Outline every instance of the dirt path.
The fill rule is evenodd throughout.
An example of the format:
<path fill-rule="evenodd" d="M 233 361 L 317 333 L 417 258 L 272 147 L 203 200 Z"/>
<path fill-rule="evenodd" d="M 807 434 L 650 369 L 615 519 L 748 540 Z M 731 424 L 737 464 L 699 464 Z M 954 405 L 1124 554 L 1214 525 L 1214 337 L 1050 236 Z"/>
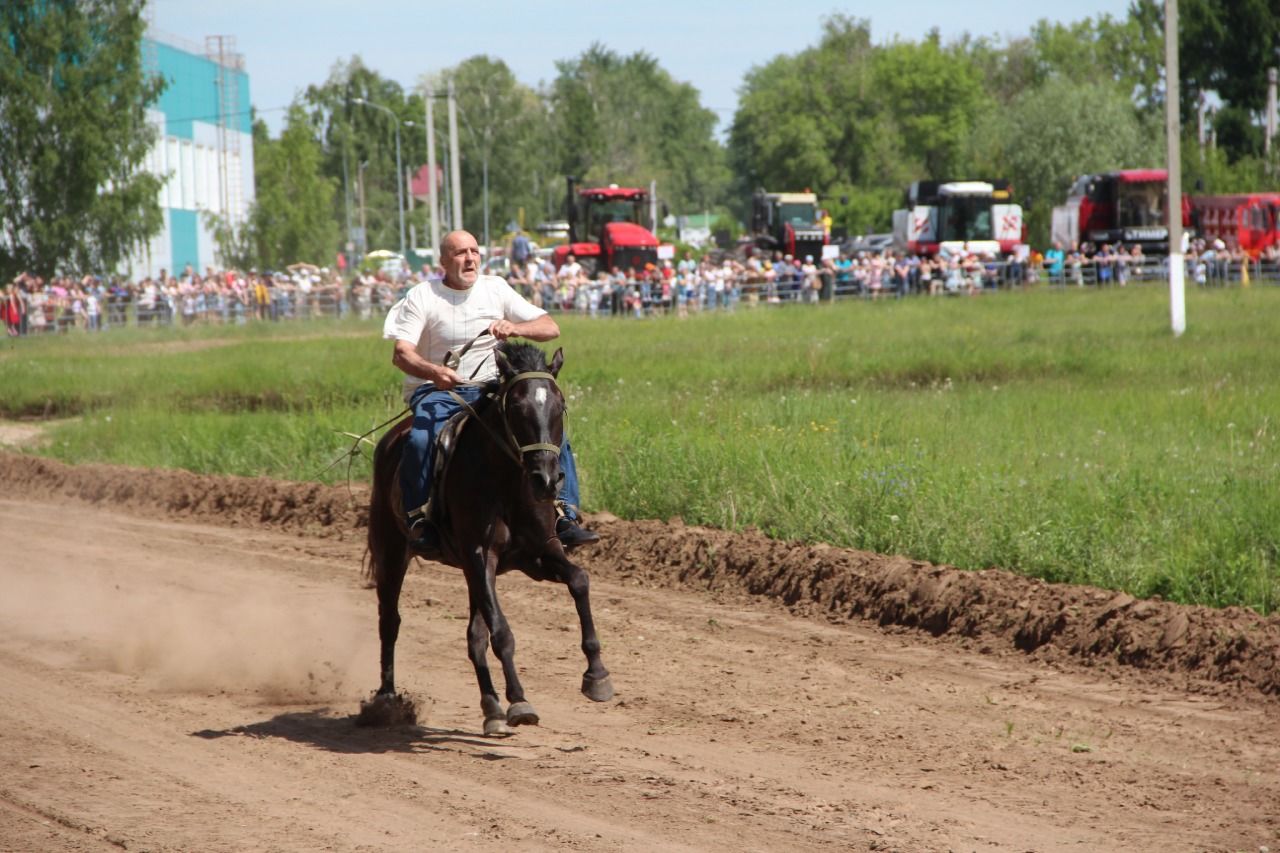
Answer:
<path fill-rule="evenodd" d="M 964 583 L 900 559 L 873 567 L 864 555 L 724 542 L 707 532 L 597 520 L 609 544 L 582 562 L 591 571 L 597 617 L 618 697 L 596 706 L 576 692 L 583 665 L 571 602 L 564 590 L 509 576 L 499 583 L 527 690 L 543 721 L 505 741 L 481 738 L 474 678 L 464 653 L 465 593 L 456 571 L 416 563 L 405 586 L 398 674 L 420 705 L 419 727 L 377 730 L 355 728 L 352 718 L 378 675 L 374 598 L 360 576 L 359 514 L 341 513 L 346 494 L 303 486 L 57 466 L 5 455 L 0 462 L 0 717 L 0 850 L 896 850 L 1280 850 L 1280 704 L 1257 663 L 1274 652 L 1274 619 L 1255 622 L 1252 653 L 1190 671 L 1177 653 L 1136 659 L 1067 653 L 1081 632 L 1051 619 L 1050 595 L 1125 625 L 1132 651 L 1155 619 L 1173 649 L 1197 645 L 1200 629 L 1216 619 L 1219 634 L 1248 617 L 1051 588 L 992 572 L 973 580 L 993 612 L 1006 594 L 1027 612 L 977 617 L 971 606 L 942 626 L 909 590 L 935 586 L 935 604 Z M 734 547 L 773 557 L 773 582 L 761 565 L 729 577 Z M 791 562 L 817 566 L 811 588 L 797 590 Z M 856 590 L 881 588 L 874 622 L 871 605 Z M 1041 624 L 1032 655 L 1017 648 Z M 830 567 L 837 557 L 856 565 L 843 575 Z M 769 598 L 748 593 L 781 582 Z"/>

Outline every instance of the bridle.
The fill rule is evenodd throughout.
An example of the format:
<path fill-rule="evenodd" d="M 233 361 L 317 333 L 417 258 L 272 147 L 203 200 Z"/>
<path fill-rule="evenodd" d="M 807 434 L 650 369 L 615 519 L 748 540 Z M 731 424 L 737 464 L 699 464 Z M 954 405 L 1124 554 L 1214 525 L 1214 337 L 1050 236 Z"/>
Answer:
<path fill-rule="evenodd" d="M 525 371 L 504 379 L 496 392 L 500 417 L 505 433 L 505 441 L 482 419 L 468 402 L 452 390 L 447 391 L 468 413 L 470 417 L 484 429 L 501 449 L 524 471 L 524 453 L 538 451 L 560 454 L 561 446 L 548 442 L 535 442 L 521 446 L 512 429 L 507 414 L 507 396 L 517 383 L 530 380 L 547 380 L 560 393 L 555 376 L 547 371 Z M 489 334 L 487 329 L 467 343 L 456 355 L 451 351 L 445 355 L 444 365 L 455 370 L 464 354 L 483 336 Z"/>
<path fill-rule="evenodd" d="M 498 391 L 499 407 L 501 418 L 508 440 L 507 449 L 514 449 L 514 459 L 523 467 L 524 453 L 536 451 L 544 451 L 559 454 L 561 449 L 559 445 L 548 442 L 537 442 L 521 445 L 514 435 L 507 413 L 507 403 L 508 395 L 514 385 L 522 381 L 542 379 L 550 382 L 553 388 L 559 391 L 555 376 L 548 371 L 525 371 L 504 380 Z"/>

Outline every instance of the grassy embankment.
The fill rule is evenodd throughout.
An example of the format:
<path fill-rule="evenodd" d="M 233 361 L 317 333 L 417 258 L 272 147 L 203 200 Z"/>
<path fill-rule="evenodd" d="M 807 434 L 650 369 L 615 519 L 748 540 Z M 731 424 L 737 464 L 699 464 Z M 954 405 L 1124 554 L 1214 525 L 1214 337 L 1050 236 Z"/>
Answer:
<path fill-rule="evenodd" d="M 643 321 L 563 318 L 572 435 L 582 470 L 586 508 L 729 527 L 753 525 L 779 537 L 816 540 L 974 568 L 1001 566 L 1052 580 L 1092 584 L 1210 605 L 1244 604 L 1269 613 L 1280 601 L 1280 372 L 1280 290 L 1260 289 L 1189 293 L 1189 333 L 1175 341 L 1169 333 L 1167 297 L 1157 287 L 1107 292 L 1066 292 L 798 307 Z M 48 454 L 70 461 L 99 461 L 306 480 L 342 480 L 346 465 L 321 472 L 351 444 L 336 431 L 362 432 L 398 411 L 398 380 L 376 323 L 321 324 L 161 332 L 146 330 L 15 342 L 0 355 L 6 415 L 82 416 L 52 429 Z"/>

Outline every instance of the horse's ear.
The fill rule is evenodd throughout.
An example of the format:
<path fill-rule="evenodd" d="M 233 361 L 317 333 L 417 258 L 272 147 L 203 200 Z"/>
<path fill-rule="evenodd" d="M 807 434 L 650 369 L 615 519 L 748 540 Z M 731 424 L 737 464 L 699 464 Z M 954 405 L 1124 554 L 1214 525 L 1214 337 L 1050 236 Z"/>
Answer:
<path fill-rule="evenodd" d="M 555 353 L 549 366 L 549 372 L 554 376 L 558 376 L 558 373 L 562 366 L 564 361 L 563 348 L 557 348 Z"/>
<path fill-rule="evenodd" d="M 504 378 L 509 378 L 513 372 L 506 353 L 502 347 L 496 347 L 493 351 L 495 362 L 498 368 L 500 375 Z"/>

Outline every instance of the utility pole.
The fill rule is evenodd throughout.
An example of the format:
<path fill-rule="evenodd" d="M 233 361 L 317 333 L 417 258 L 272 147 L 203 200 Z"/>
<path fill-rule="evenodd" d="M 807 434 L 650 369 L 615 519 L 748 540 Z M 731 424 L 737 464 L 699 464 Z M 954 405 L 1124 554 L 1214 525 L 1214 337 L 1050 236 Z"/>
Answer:
<path fill-rule="evenodd" d="M 456 97 L 454 81 L 450 80 L 448 87 L 448 116 L 450 144 L 450 161 L 451 173 L 453 230 L 461 230 L 463 226 L 462 205 L 461 171 L 460 166 Z"/>
<path fill-rule="evenodd" d="M 1172 330 L 1175 337 L 1182 335 L 1186 327 L 1185 300 L 1185 264 L 1182 246 L 1182 215 L 1180 161 L 1180 121 L 1178 47 L 1178 13 L 1177 0 L 1165 0 L 1166 115 L 1168 198 L 1166 207 L 1168 220 L 1170 303 Z"/>
<path fill-rule="evenodd" d="M 1267 72 L 1268 83 L 1265 119 L 1265 154 L 1267 158 L 1269 168 L 1274 169 L 1274 165 L 1271 161 L 1272 147 L 1272 141 L 1277 133 L 1277 86 L 1278 70 L 1274 67 L 1270 67 Z"/>
<path fill-rule="evenodd" d="M 366 253 L 368 245 L 365 194 L 364 171 L 369 162 L 367 160 L 361 162 L 358 166 L 357 179 L 359 206 L 359 213 L 361 237 L 361 254 Z"/>
<path fill-rule="evenodd" d="M 1205 127 L 1206 105 L 1206 96 L 1204 90 L 1200 89 L 1198 94 L 1197 117 L 1197 136 L 1199 148 L 1199 153 L 1201 164 L 1205 159 L 1205 146 L 1206 138 Z"/>
<path fill-rule="evenodd" d="M 344 254 L 349 267 L 354 267 L 352 255 L 354 247 L 351 238 L 352 226 L 351 203 L 351 192 L 349 178 L 348 151 L 348 140 L 344 132 L 343 149 L 343 177 L 345 224 L 345 232 L 343 236 Z"/>
<path fill-rule="evenodd" d="M 439 210 L 436 165 L 434 123 L 433 116 L 433 102 L 435 95 L 433 88 L 427 87 L 425 95 L 426 127 L 427 141 L 429 209 L 430 248 L 434 260 L 439 244 L 439 227 L 438 220 Z"/>
<path fill-rule="evenodd" d="M 396 179 L 399 225 L 400 255 L 404 257 L 406 250 L 404 208 L 404 192 L 401 155 L 400 129 L 401 119 L 389 108 L 369 101 L 363 98 L 358 97 L 351 99 L 353 103 L 373 108 L 387 114 L 392 119 L 395 141 L 396 163 Z"/>
<path fill-rule="evenodd" d="M 407 202 L 407 213 L 409 220 L 409 233 L 410 237 L 409 246 L 410 250 L 417 246 L 416 227 L 412 220 L 412 215 L 414 208 L 414 201 L 412 181 L 412 167 L 406 167 L 402 178 L 405 183 Z"/>

